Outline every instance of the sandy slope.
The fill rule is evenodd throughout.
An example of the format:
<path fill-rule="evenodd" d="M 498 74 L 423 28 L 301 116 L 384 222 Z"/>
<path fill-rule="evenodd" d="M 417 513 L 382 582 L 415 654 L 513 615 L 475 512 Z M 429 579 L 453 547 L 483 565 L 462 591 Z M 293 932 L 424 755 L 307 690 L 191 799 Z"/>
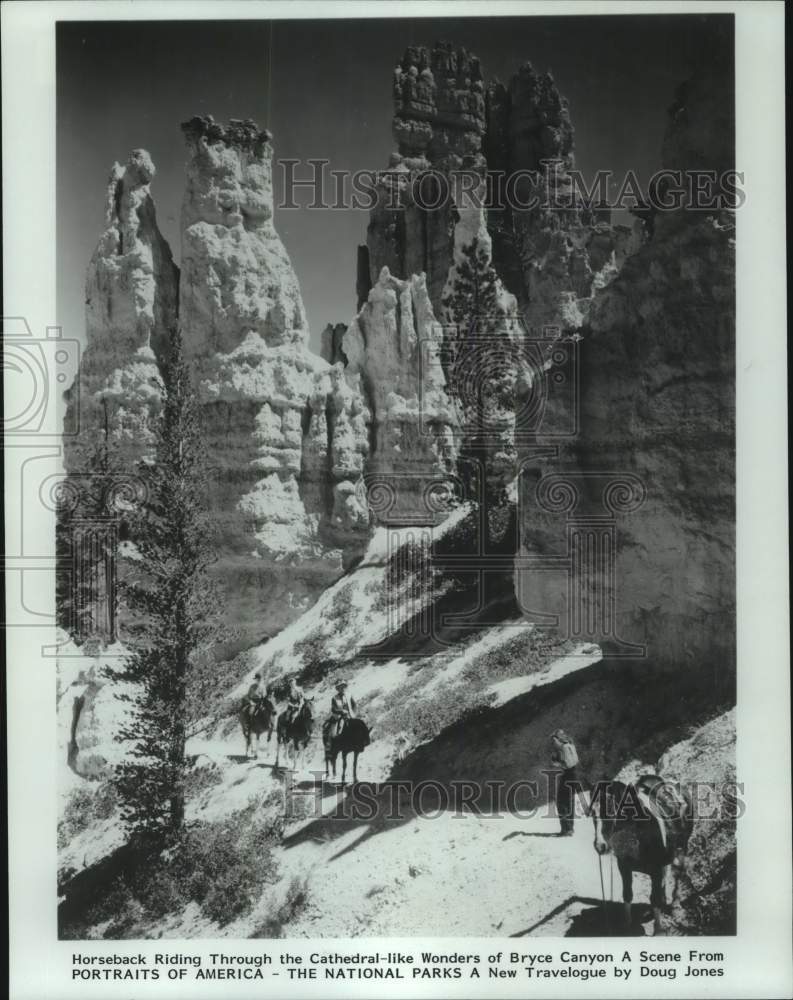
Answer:
<path fill-rule="evenodd" d="M 249 936 L 294 880 L 306 884 L 308 904 L 284 930 L 289 937 L 550 935 L 559 937 L 588 923 L 606 932 L 606 922 L 617 921 L 616 908 L 602 909 L 599 864 L 593 849 L 591 822 L 579 817 L 573 838 L 557 838 L 558 821 L 547 807 L 514 815 L 485 808 L 479 817 L 447 800 L 445 811 L 438 810 L 432 793 L 422 799 L 423 815 L 413 809 L 409 793 L 399 794 L 391 785 L 363 782 L 356 800 L 349 788 L 320 780 L 321 752 L 317 745 L 294 775 L 272 769 L 273 751 L 265 746 L 258 761 L 244 762 L 234 755 L 236 744 L 217 741 L 193 746 L 220 769 L 221 781 L 204 796 L 195 814 L 207 816 L 244 805 L 252 793 L 265 794 L 277 788 L 291 789 L 292 809 L 308 811 L 307 818 L 287 825 L 282 847 L 275 849 L 281 875 L 278 889 L 268 892 L 254 913 L 219 932 L 230 937 Z M 188 911 L 179 922 L 163 929 L 166 935 L 206 936 L 217 932 Z M 650 889 L 638 875 L 635 885 L 637 903 L 645 900 Z M 605 895 L 610 896 L 610 864 L 603 862 Z M 619 898 L 619 879 L 615 868 L 613 894 Z"/>

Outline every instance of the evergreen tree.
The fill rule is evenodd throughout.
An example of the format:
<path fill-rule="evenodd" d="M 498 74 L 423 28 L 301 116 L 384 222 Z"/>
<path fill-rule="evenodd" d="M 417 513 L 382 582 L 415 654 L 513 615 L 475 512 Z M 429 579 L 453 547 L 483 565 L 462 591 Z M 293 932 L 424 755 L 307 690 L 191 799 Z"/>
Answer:
<path fill-rule="evenodd" d="M 457 263 L 451 289 L 443 296 L 442 305 L 446 323 L 456 327 L 458 341 L 464 341 L 468 336 L 491 333 L 496 329 L 504 315 L 504 311 L 498 300 L 498 278 L 486 247 L 475 237 L 471 243 L 463 247 L 461 257 Z"/>
<path fill-rule="evenodd" d="M 127 606 L 136 617 L 138 638 L 122 669 L 109 671 L 113 678 L 135 684 L 136 694 L 122 698 L 131 704 L 132 712 L 116 739 L 133 743 L 128 759 L 117 768 L 114 780 L 121 799 L 123 819 L 133 834 L 167 838 L 179 833 L 184 821 L 187 682 L 191 668 L 217 638 L 218 593 L 207 572 L 213 556 L 205 510 L 207 480 L 194 391 L 182 351 L 181 337 L 174 335 L 170 360 L 163 374 L 165 397 L 157 423 L 155 459 L 145 476 L 148 493 L 142 508 L 130 521 L 131 537 L 139 555 L 140 577 L 124 582 L 123 593 Z"/>
<path fill-rule="evenodd" d="M 463 250 L 451 287 L 442 300 L 443 312 L 446 325 L 442 358 L 449 392 L 457 398 L 465 430 L 460 447 L 460 470 L 467 496 L 484 509 L 486 517 L 486 552 L 494 551 L 502 531 L 493 529 L 507 503 L 503 470 L 513 456 L 514 383 L 518 362 L 517 349 L 506 327 L 514 319 L 499 300 L 499 279 L 486 246 L 475 237 Z"/>

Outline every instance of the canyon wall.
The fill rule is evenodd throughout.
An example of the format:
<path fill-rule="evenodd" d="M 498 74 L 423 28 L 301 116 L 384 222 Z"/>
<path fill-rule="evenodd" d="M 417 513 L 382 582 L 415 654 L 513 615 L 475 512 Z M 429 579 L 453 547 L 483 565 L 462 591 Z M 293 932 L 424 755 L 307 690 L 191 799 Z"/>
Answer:
<path fill-rule="evenodd" d="M 600 641 L 609 655 L 626 657 L 640 669 L 657 668 L 675 672 L 669 695 L 685 703 L 695 689 L 703 698 L 730 703 L 734 696 L 735 644 L 735 368 L 734 211 L 682 209 L 656 214 L 652 237 L 624 264 L 618 276 L 592 299 L 587 322 L 565 346 L 576 349 L 576 432 L 565 439 L 544 437 L 542 426 L 522 449 L 525 466 L 521 481 L 521 547 L 515 572 L 520 603 L 538 617 L 558 614 L 565 628 Z M 663 144 L 662 167 L 724 171 L 734 166 L 734 96 L 731 66 L 714 62 L 708 77 L 694 77 L 678 94 Z M 554 456 L 537 460 L 537 445 L 552 446 Z"/>

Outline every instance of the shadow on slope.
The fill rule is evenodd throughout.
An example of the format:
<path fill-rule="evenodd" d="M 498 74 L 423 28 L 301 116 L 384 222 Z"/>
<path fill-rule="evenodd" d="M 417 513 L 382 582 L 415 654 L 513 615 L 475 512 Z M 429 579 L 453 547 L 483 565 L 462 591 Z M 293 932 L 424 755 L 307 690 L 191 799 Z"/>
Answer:
<path fill-rule="evenodd" d="M 498 797 L 494 804 L 498 808 L 536 808 L 546 803 L 554 790 L 550 778 L 550 732 L 564 727 L 575 740 L 580 759 L 579 771 L 585 780 L 594 781 L 615 775 L 629 760 L 655 761 L 668 746 L 690 734 L 693 728 L 724 710 L 731 703 L 725 696 L 723 701 L 706 676 L 687 670 L 654 669 L 650 661 L 604 660 L 514 698 L 499 707 L 485 708 L 446 727 L 436 738 L 422 745 L 395 767 L 391 778 L 435 782 L 449 789 L 461 782 L 473 782 L 477 788 L 491 788 Z M 537 782 L 536 794 L 527 783 Z"/>
<path fill-rule="evenodd" d="M 364 841 L 421 817 L 447 811 L 492 816 L 505 814 L 534 815 L 554 798 L 555 771 L 551 770 L 549 734 L 560 726 L 572 734 L 579 752 L 581 777 L 592 782 L 615 775 L 630 760 L 655 761 L 667 747 L 690 734 L 692 729 L 725 708 L 714 700 L 714 691 L 691 672 L 653 670 L 648 664 L 606 659 L 495 707 L 483 708 L 455 722 L 394 765 L 388 781 L 378 784 L 361 782 L 349 789 L 335 810 L 312 819 L 282 842 L 286 849 L 308 840 L 327 842 L 359 829 L 362 835 L 334 856 L 332 860 L 352 851 Z"/>

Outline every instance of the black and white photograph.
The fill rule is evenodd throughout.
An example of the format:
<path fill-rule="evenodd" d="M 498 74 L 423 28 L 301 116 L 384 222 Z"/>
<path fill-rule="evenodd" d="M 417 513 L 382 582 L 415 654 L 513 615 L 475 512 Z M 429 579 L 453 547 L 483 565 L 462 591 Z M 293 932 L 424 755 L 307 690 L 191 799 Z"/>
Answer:
<path fill-rule="evenodd" d="M 789 733 L 742 680 L 769 667 L 766 700 L 787 698 L 786 592 L 775 564 L 743 590 L 742 491 L 741 372 L 762 369 L 769 401 L 784 367 L 784 320 L 768 324 L 779 358 L 740 353 L 752 330 L 740 282 L 755 184 L 741 157 L 740 23 L 729 6 L 547 5 L 428 4 L 402 17 L 394 5 L 281 5 L 278 17 L 254 3 L 233 19 L 216 3 L 171 18 L 144 2 L 127 18 L 75 13 L 52 21 L 54 157 L 47 165 L 54 217 L 51 259 L 57 312 L 44 331 L 17 308 L 4 310 L 4 369 L 32 386 L 4 422 L 8 461 L 18 461 L 19 561 L 7 561 L 7 629 L 33 615 L 47 725 L 11 690 L 8 707 L 48 759 L 47 879 L 53 932 L 70 968 L 48 996 L 230 996 L 243 990 L 401 989 L 440 997 L 448 990 L 603 991 L 723 995 L 732 943 L 755 918 L 781 933 L 790 917 L 789 867 L 778 869 L 784 895 L 763 914 L 739 901 L 764 848 L 741 833 L 752 820 L 753 770 L 742 765 L 742 740 L 778 784 L 779 823 L 763 827 L 774 852 L 790 846 Z M 769 654 L 738 642 L 754 601 L 783 609 Z M 769 480 L 768 524 L 787 509 L 777 480 Z M 784 419 L 757 464 L 784 454 Z M 780 985 L 791 970 L 789 962 L 766 973 Z M 34 507 L 48 530 L 32 531 Z"/>

